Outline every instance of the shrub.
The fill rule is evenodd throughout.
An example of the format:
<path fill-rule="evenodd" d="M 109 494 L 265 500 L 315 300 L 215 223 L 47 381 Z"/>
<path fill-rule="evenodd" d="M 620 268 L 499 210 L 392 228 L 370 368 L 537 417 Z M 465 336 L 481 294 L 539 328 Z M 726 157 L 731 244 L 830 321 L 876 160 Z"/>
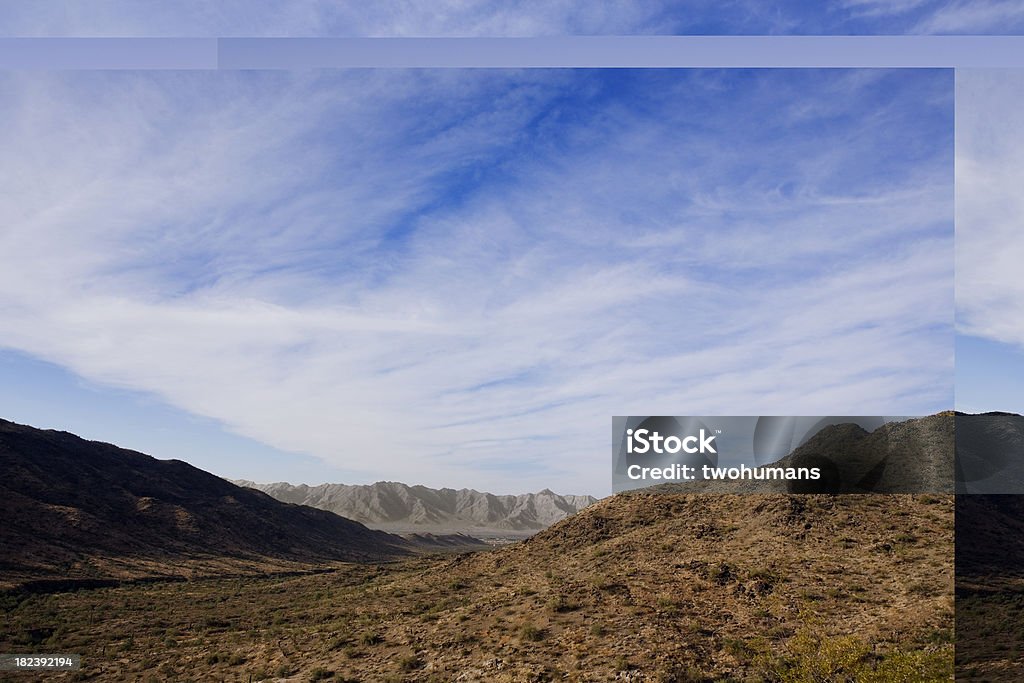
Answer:
<path fill-rule="evenodd" d="M 524 640 L 531 642 L 537 642 L 543 639 L 544 635 L 544 630 L 530 624 L 524 625 L 521 630 L 521 635 Z"/>
<path fill-rule="evenodd" d="M 399 666 L 402 671 L 412 671 L 423 666 L 425 664 L 415 655 L 411 655 L 400 658 L 399 662 Z"/>
<path fill-rule="evenodd" d="M 373 646 L 382 643 L 384 640 L 383 636 L 376 632 L 365 632 L 360 637 L 360 642 L 364 645 Z"/>

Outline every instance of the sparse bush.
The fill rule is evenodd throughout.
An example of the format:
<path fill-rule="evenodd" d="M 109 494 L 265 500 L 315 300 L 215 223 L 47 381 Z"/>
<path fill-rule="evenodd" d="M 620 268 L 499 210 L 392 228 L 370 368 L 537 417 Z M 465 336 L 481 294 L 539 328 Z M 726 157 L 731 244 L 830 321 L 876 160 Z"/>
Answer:
<path fill-rule="evenodd" d="M 350 638 L 343 636 L 337 636 L 328 641 L 326 648 L 329 651 L 335 651 L 343 648 L 351 642 Z"/>
<path fill-rule="evenodd" d="M 545 634 L 543 630 L 531 624 L 527 624 L 521 628 L 521 635 L 524 640 L 531 642 L 537 642 L 543 639 Z"/>
<path fill-rule="evenodd" d="M 765 644 L 754 660 L 756 667 L 767 680 L 779 683 L 795 683 L 809 681 L 856 681 L 860 683 L 883 683 L 889 681 L 937 682 L 950 680 L 953 673 L 953 649 L 904 651 L 896 649 L 879 658 L 873 655 L 868 644 L 853 636 L 830 637 L 804 629 L 792 637 L 780 651 Z"/>
<path fill-rule="evenodd" d="M 781 683 L 801 683 L 807 681 L 848 681 L 850 672 L 861 665 L 868 652 L 864 644 L 853 637 L 828 638 L 805 629 L 788 640 L 780 652 L 766 647 L 755 659 L 755 664 L 769 680 Z"/>
<path fill-rule="evenodd" d="M 878 663 L 874 671 L 860 673 L 858 680 L 867 683 L 883 683 L 891 681 L 913 681 L 932 682 L 947 681 L 953 679 L 954 660 L 951 649 L 935 651 L 914 651 L 910 652 L 898 651 L 890 653 Z"/>
<path fill-rule="evenodd" d="M 595 623 L 591 625 L 590 632 L 592 636 L 599 637 L 606 635 L 607 631 L 604 625 L 600 623 Z"/>
<path fill-rule="evenodd" d="M 749 660 L 752 653 L 751 649 L 743 639 L 730 638 L 723 641 L 723 649 L 729 654 L 737 659 L 740 663 L 745 663 Z"/>
<path fill-rule="evenodd" d="M 231 622 L 227 620 L 215 617 L 206 617 L 203 623 L 206 628 L 231 628 Z"/>
<path fill-rule="evenodd" d="M 376 632 L 371 631 L 363 633 L 360 637 L 360 643 L 369 646 L 376 645 L 382 643 L 384 640 L 383 636 Z"/>
<path fill-rule="evenodd" d="M 399 666 L 402 671 L 412 671 L 422 667 L 424 664 L 417 655 L 410 655 L 401 658 L 399 661 Z"/>
<path fill-rule="evenodd" d="M 735 573 L 730 565 L 724 562 L 711 565 L 707 567 L 707 577 L 711 580 L 721 584 L 727 583 L 735 577 Z"/>
<path fill-rule="evenodd" d="M 657 600 L 657 606 L 659 610 L 673 616 L 678 612 L 678 604 L 673 599 L 662 597 Z"/>
<path fill-rule="evenodd" d="M 311 671 L 309 678 L 310 683 L 314 683 L 318 681 L 326 680 L 334 677 L 334 672 L 319 667 Z"/>
<path fill-rule="evenodd" d="M 551 611 L 558 613 L 573 611 L 579 608 L 579 605 L 563 595 L 559 595 L 554 597 L 549 601 L 548 605 Z"/>

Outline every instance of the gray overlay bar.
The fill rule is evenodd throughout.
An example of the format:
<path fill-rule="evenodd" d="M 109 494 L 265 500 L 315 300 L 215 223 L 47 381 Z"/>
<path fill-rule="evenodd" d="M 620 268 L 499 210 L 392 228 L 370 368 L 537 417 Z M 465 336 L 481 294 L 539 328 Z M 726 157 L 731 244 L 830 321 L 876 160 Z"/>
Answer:
<path fill-rule="evenodd" d="M 884 68 L 969 68 L 1024 67 L 1024 36 L 567 36 L 522 38 L 0 38 L 0 69 L 31 70 L 177 69 L 275 69 L 405 67 L 444 68 L 617 68 L 875 67 Z"/>

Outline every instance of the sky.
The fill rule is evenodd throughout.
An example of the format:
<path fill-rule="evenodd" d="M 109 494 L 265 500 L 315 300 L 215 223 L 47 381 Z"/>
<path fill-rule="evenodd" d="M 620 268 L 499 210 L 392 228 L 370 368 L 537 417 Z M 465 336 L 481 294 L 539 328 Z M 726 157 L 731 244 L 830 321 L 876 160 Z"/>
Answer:
<path fill-rule="evenodd" d="M 0 75 L 0 362 L 0 416 L 186 461 L 224 476 L 266 481 L 367 483 L 380 480 L 511 493 L 541 490 L 602 495 L 610 490 L 608 429 L 613 415 L 916 415 L 947 409 L 953 402 L 953 78 L 950 70 L 383 70 L 294 72 L 60 72 Z"/>
<path fill-rule="evenodd" d="M 574 0 L 521 0 L 503 3 L 492 0 L 385 0 L 370 3 L 359 0 L 293 0 L 287 3 L 268 0 L 181 0 L 171 3 L 160 0 L 94 0 L 86 4 L 75 0 L 0 0 L 0 36 L 157 36 L 186 37 L 273 36 L 508 36 L 625 34 L 730 35 L 800 34 L 804 35 L 865 34 L 1019 34 L 1024 32 L 1024 6 L 1017 0 L 788 0 L 769 2 L 762 0 L 689 0 L 669 3 L 662 0 L 619 0 L 597 3 Z"/>
<path fill-rule="evenodd" d="M 956 301 L 957 305 L 956 408 L 965 412 L 1005 411 L 1024 414 L 1024 279 L 1020 276 L 1024 257 L 1024 156 L 1024 72 L 1017 70 L 959 70 L 956 79 Z"/>

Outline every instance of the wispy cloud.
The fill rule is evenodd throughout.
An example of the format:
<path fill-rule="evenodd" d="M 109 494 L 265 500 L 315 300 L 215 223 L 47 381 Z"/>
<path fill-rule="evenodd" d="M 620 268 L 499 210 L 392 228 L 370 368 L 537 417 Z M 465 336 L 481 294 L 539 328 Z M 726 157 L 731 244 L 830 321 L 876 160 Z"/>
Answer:
<path fill-rule="evenodd" d="M 280 449 L 307 452 L 372 478 L 499 490 L 607 490 L 607 427 L 612 414 L 910 414 L 948 407 L 951 400 L 952 250 L 952 82 L 947 72 L 361 71 L 311 74 L 93 74 L 4 77 L 1 185 L 10 193 L 0 204 L 0 344 L 56 362 L 98 383 L 141 390 Z"/>
<path fill-rule="evenodd" d="M 1020 276 L 1020 265 L 1024 260 L 1024 197 L 1019 189 L 1024 186 L 1024 159 L 1020 154 L 1024 141 L 1024 72 L 1003 70 L 959 71 L 957 81 L 957 131 L 956 154 L 957 193 L 957 291 L 958 329 L 964 333 L 1024 348 L 1024 283 Z"/>
<path fill-rule="evenodd" d="M 0 3 L 0 24 L 4 36 L 187 36 L 210 37 L 251 36 L 368 36 L 372 37 L 525 36 L 654 34 L 743 35 L 788 34 L 815 35 L 937 33 L 1019 33 L 1024 31 L 1024 15 L 1017 0 L 783 0 L 769 3 L 758 0 L 688 0 L 684 3 L 659 0 L 618 0 L 600 3 L 565 0 L 495 2 L 491 0 L 381 0 L 373 3 L 354 0 L 293 0 L 284 3 L 267 0 L 180 0 L 172 3 L 155 0 L 97 0 L 86 4 L 72 0 L 37 0 Z"/>
<path fill-rule="evenodd" d="M 914 29 L 917 33 L 936 34 L 1019 34 L 1024 32 L 1024 6 L 1015 0 L 992 0 L 986 1 L 969 0 L 945 4 L 934 11 L 921 17 Z"/>

